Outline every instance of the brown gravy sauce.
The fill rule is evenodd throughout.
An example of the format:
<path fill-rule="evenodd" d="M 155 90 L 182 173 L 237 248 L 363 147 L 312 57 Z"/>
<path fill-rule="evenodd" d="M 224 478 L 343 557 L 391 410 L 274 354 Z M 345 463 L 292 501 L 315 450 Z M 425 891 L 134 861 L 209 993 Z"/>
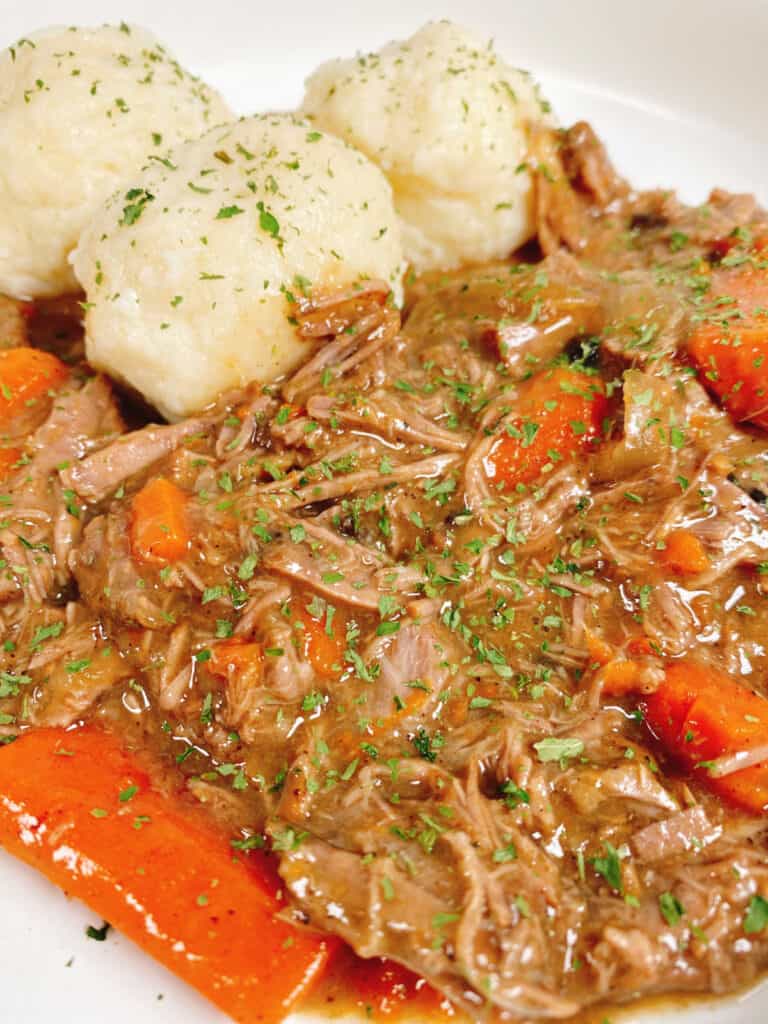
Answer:
<path fill-rule="evenodd" d="M 302 1011 L 332 1020 L 355 1017 L 361 1020 L 384 1021 L 394 1024 L 468 1024 L 470 1018 L 452 1005 L 425 981 L 397 963 L 380 958 L 363 960 L 345 945 L 336 956 L 330 968 L 303 1006 Z M 644 1018 L 651 1024 L 655 1021 L 655 1015 L 697 1008 L 713 1011 L 726 1007 L 761 989 L 768 995 L 768 974 L 756 984 L 738 992 L 719 997 L 709 994 L 668 994 L 643 998 L 624 1005 L 606 1004 L 591 1007 L 568 1019 L 567 1024 L 627 1024 Z M 512 1019 L 500 1016 L 493 1019 L 499 1022 Z"/>
<path fill-rule="evenodd" d="M 304 1013 L 330 1020 L 355 1017 L 361 1020 L 384 1021 L 394 1024 L 466 1024 L 470 1020 L 462 1011 L 455 1008 L 423 979 L 396 963 L 379 958 L 363 960 L 345 945 L 336 955 L 330 968 L 302 1007 Z M 651 1024 L 657 1016 L 699 1007 L 704 1015 L 735 1003 L 760 988 L 768 998 L 768 974 L 747 990 L 720 997 L 705 994 L 653 995 L 624 1005 L 606 1004 L 590 1007 L 568 1020 L 567 1024 L 623 1024 L 643 1018 Z M 81 357 L 82 345 L 79 302 L 76 296 L 64 299 L 37 303 L 28 313 L 28 328 L 32 344 L 74 361 Z M 122 396 L 121 404 L 130 426 L 141 426 L 148 419 L 144 409 Z M 511 1018 L 499 1016 L 494 1021 L 511 1023 Z M 768 1022 L 768 1011 L 763 1010 L 762 1015 Z"/>

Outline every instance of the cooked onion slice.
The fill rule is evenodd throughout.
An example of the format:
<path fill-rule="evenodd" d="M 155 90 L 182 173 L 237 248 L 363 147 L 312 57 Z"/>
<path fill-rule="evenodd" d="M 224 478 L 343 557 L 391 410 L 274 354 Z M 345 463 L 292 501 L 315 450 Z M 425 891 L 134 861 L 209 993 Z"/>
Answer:
<path fill-rule="evenodd" d="M 764 762 L 768 762 L 768 742 L 748 750 L 743 750 L 723 755 L 712 762 L 707 763 L 708 775 L 718 778 L 727 776 Z"/>

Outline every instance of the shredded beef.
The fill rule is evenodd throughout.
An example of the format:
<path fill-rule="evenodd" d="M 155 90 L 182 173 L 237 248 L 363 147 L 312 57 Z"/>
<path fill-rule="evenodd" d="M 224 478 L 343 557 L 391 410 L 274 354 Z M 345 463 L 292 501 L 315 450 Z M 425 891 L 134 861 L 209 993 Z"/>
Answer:
<path fill-rule="evenodd" d="M 423 975 L 475 1020 L 563 1019 L 594 1003 L 671 991 L 723 992 L 752 980 L 768 963 L 768 932 L 744 934 L 745 915 L 755 899 L 768 899 L 767 820 L 725 804 L 698 776 L 686 776 L 642 720 L 641 700 L 658 689 L 667 661 L 685 658 L 726 671 L 767 697 L 766 615 L 768 441 L 758 428 L 733 421 L 687 364 L 686 337 L 712 306 L 707 275 L 729 251 L 744 255 L 767 219 L 751 200 L 715 191 L 705 210 L 686 207 L 668 193 L 637 194 L 616 174 L 588 125 L 563 133 L 544 131 L 536 138 L 535 201 L 541 260 L 508 262 L 426 277 L 412 284 L 402 319 L 381 282 L 345 294 L 299 295 L 294 311 L 308 359 L 289 379 L 227 395 L 193 421 L 126 432 L 108 383 L 84 370 L 75 374 L 24 443 L 24 458 L 6 482 L 0 541 L 0 612 L 8 641 L 0 655 L 0 735 L 96 716 L 160 753 L 172 778 L 244 839 L 263 836 L 276 854 L 296 921 L 341 935 L 362 956 L 390 956 Z M 488 466 L 502 440 L 532 452 L 549 402 L 522 419 L 520 401 L 529 380 L 556 365 L 596 384 L 608 410 L 591 443 L 566 454 L 553 442 L 536 477 L 507 488 Z M 160 475 L 185 495 L 189 544 L 175 561 L 141 559 L 131 543 L 135 494 Z M 698 576 L 680 577 L 659 556 L 674 529 L 692 534 L 708 561 Z M 636 664 L 634 690 L 618 693 L 609 686 L 610 666 Z M 568 429 L 578 439 L 588 426 L 575 419 Z"/>

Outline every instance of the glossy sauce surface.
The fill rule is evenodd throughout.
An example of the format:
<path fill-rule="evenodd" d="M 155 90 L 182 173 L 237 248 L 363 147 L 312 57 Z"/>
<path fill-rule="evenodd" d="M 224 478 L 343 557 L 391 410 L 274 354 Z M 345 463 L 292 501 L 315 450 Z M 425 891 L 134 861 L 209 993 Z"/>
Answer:
<path fill-rule="evenodd" d="M 365 1019 L 398 1021 L 421 1020 L 444 1024 L 451 1021 L 461 1024 L 467 1019 L 425 981 L 399 964 L 379 958 L 362 960 L 346 945 L 334 957 L 329 968 L 303 1008 L 307 1012 L 316 1011 L 332 1018 L 345 1016 L 355 1012 Z"/>

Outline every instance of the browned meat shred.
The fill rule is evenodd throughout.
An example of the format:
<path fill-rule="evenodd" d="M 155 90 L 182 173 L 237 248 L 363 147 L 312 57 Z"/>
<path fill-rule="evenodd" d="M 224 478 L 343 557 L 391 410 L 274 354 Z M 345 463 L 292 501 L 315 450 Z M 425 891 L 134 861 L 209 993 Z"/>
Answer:
<path fill-rule="evenodd" d="M 0 296 L 0 349 L 22 346 L 27 344 L 27 332 L 24 319 L 23 304 L 1 295 Z"/>
<path fill-rule="evenodd" d="M 388 956 L 416 970 L 477 1021 L 568 1018 L 588 1005 L 665 992 L 726 992 L 753 980 L 768 964 L 768 930 L 744 932 L 753 901 L 768 898 L 768 818 L 744 815 L 677 770 L 643 725 L 639 693 L 610 697 L 589 643 L 596 640 L 621 655 L 642 639 L 640 693 L 657 688 L 666 659 L 692 657 L 733 674 L 767 697 L 768 437 L 730 420 L 684 363 L 684 338 L 700 309 L 718 240 L 768 233 L 768 219 L 750 198 L 714 191 L 705 207 L 686 207 L 669 192 L 636 194 L 615 172 L 589 126 L 536 139 L 536 208 L 540 260 L 473 267 L 412 282 L 402 318 L 380 281 L 341 295 L 298 296 L 294 314 L 309 351 L 305 364 L 283 382 L 227 395 L 193 421 L 126 432 L 108 383 L 84 368 L 60 394 L 25 446 L 26 459 L 7 482 L 0 534 L 0 612 L 7 641 L 0 653 L 0 740 L 37 725 L 103 720 L 157 752 L 173 777 L 242 839 L 272 846 L 298 922 L 340 935 L 362 956 Z M 572 460 L 553 453 L 539 480 L 505 491 L 487 473 L 487 459 L 499 436 L 520 434 L 519 395 L 530 375 L 569 364 L 604 384 L 611 410 L 599 445 Z M 187 494 L 188 552 L 171 564 L 141 561 L 131 547 L 132 499 L 147 482 L 161 475 Z M 674 574 L 657 556 L 672 529 L 686 529 L 702 543 L 710 568 L 691 578 Z M 219 666 L 218 653 L 228 643 L 252 660 Z"/>

